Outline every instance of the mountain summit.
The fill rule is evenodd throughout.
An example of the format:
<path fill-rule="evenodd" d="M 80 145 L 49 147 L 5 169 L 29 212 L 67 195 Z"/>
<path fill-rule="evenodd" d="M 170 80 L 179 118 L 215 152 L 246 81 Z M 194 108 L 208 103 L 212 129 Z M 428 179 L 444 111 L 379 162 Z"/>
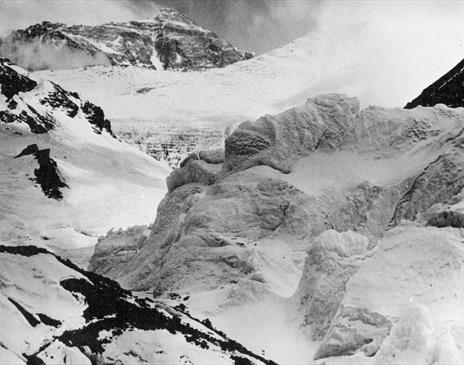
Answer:
<path fill-rule="evenodd" d="M 203 28 L 177 10 L 166 8 L 161 10 L 151 18 L 144 21 L 132 21 L 120 23 L 113 22 L 95 26 L 81 25 L 68 25 L 61 23 L 53 23 L 46 21 L 29 27 L 23 30 L 15 30 L 0 43 L 0 54 L 9 58 L 18 64 L 31 70 L 48 69 L 66 69 L 92 65 L 135 66 L 159 70 L 167 69 L 174 70 L 196 70 L 208 68 L 223 67 L 232 63 L 253 57 L 251 53 L 239 50 L 212 32 Z"/>

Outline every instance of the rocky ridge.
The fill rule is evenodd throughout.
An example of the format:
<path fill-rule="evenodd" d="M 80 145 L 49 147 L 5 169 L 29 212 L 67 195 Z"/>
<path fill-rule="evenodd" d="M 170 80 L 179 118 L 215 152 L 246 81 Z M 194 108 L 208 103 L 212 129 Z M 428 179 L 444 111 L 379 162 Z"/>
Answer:
<path fill-rule="evenodd" d="M 163 180 L 167 171 L 147 156 L 117 139 L 111 130 L 111 124 L 100 107 L 81 99 L 77 93 L 68 91 L 53 82 L 33 77 L 27 72 L 6 59 L 0 59 L 0 195 L 2 202 L 0 209 L 0 242 L 11 244 L 26 244 L 30 242 L 40 242 L 53 250 L 81 249 L 96 243 L 98 235 L 107 232 L 110 228 L 124 226 L 127 216 L 121 218 L 120 213 L 106 214 L 113 205 L 121 207 L 133 217 L 139 217 L 144 203 L 150 211 L 156 202 L 155 196 L 163 194 Z M 154 201 L 141 202 L 138 208 L 133 207 L 130 201 L 118 201 L 113 179 L 119 181 L 117 189 L 135 198 L 145 194 L 153 196 Z M 106 190 L 95 193 L 95 184 L 106 186 Z M 143 219 L 133 222 L 143 224 L 149 221 Z M 96 220 L 94 214 L 102 214 Z"/>
<path fill-rule="evenodd" d="M 137 363 L 144 362 L 170 365 L 174 362 L 194 363 L 247 364 L 276 364 L 261 356 L 254 354 L 213 327 L 209 321 L 195 319 L 180 306 L 175 308 L 163 303 L 137 297 L 119 287 L 117 283 L 101 276 L 81 270 L 69 261 L 64 260 L 44 249 L 33 246 L 12 247 L 0 245 L 0 260 L 2 267 L 0 297 L 0 325 L 16 330 L 0 333 L 0 354 L 2 360 L 17 364 L 54 364 Z"/>
<path fill-rule="evenodd" d="M 144 21 L 133 21 L 122 23 L 111 23 L 94 26 L 76 25 L 69 26 L 64 24 L 45 22 L 31 26 L 23 30 L 16 30 L 6 37 L 0 45 L 0 54 L 10 58 L 16 63 L 30 70 L 72 68 L 92 65 L 135 66 L 159 70 L 195 70 L 218 67 L 223 67 L 232 63 L 253 57 L 251 53 L 239 50 L 212 32 L 203 28 L 177 10 L 165 8 L 161 10 L 151 18 Z M 49 56 L 57 54 L 60 58 Z"/>
<path fill-rule="evenodd" d="M 425 106 L 433 106 L 437 104 L 443 104 L 455 108 L 464 106 L 464 95 L 463 91 L 464 77 L 464 59 L 444 75 L 423 90 L 421 94 L 410 102 L 406 104 L 405 108 L 411 109 L 420 105 Z"/>

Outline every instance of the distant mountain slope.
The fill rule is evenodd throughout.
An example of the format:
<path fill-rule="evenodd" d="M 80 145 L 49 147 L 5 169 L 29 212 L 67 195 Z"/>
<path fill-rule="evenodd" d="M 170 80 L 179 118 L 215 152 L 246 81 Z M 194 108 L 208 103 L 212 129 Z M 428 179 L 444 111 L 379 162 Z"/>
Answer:
<path fill-rule="evenodd" d="M 222 67 L 235 62 L 252 57 L 251 53 L 239 50 L 174 9 L 162 9 L 153 17 L 145 21 L 133 21 L 122 23 L 111 23 L 94 26 L 76 25 L 68 26 L 64 24 L 45 22 L 31 26 L 27 29 L 14 31 L 0 44 L 0 55 L 11 58 L 15 63 L 32 70 L 42 69 L 71 68 L 98 64 L 124 66 L 133 65 L 152 69 L 195 70 L 207 68 Z"/>
<path fill-rule="evenodd" d="M 0 245 L 0 363 L 5 364 L 79 365 L 102 364 L 188 364 L 271 365 L 275 363 L 253 353 L 212 326 L 208 320 L 201 321 L 192 317 L 180 306 L 174 307 L 149 299 L 139 298 L 124 290 L 114 281 L 80 269 L 72 263 L 35 246 L 12 247 Z"/>
<path fill-rule="evenodd" d="M 101 108 L 89 102 L 80 99 L 78 94 L 69 92 L 52 82 L 30 77 L 27 72 L 5 59 L 0 59 L 0 202 L 0 243 L 21 245 L 34 241 L 56 250 L 90 247 L 96 243 L 98 237 L 114 227 L 125 227 L 135 224 L 145 224 L 150 222 L 152 213 L 164 192 L 164 181 L 167 171 L 154 160 L 115 138 L 110 125 Z"/>
<path fill-rule="evenodd" d="M 104 109 L 116 130 L 120 128 L 130 129 L 154 128 L 159 129 L 167 126 L 187 126 L 191 128 L 197 128 L 214 126 L 222 130 L 227 126 L 248 119 L 254 119 L 265 113 L 273 113 L 281 111 L 288 105 L 305 101 L 312 92 L 307 90 L 313 85 L 317 85 L 324 76 L 327 56 L 321 40 L 306 36 L 274 51 L 218 69 L 209 69 L 202 72 L 152 72 L 152 70 L 136 67 L 112 67 L 96 66 L 83 69 L 61 70 L 45 70 L 36 72 L 37 76 L 52 80 L 65 87 L 76 91 Z"/>
<path fill-rule="evenodd" d="M 112 122 L 112 127 L 117 135 L 129 143 L 140 146 L 144 151 L 157 157 L 165 158 L 172 165 L 195 148 L 216 147 L 222 143 L 224 131 L 227 127 L 245 120 L 252 120 L 266 113 L 276 113 L 295 103 L 303 102 L 312 92 L 311 85 L 317 85 L 323 76 L 326 58 L 321 40 L 306 36 L 271 52 L 221 68 L 212 69 L 196 72 L 177 72 L 170 70 L 162 72 L 154 72 L 150 69 L 132 66 L 128 67 L 117 67 L 97 66 L 85 68 L 65 70 L 46 70 L 34 72 L 39 77 L 49 79 L 71 90 L 75 90 L 93 102 L 101 106 Z M 176 144 L 183 139 L 189 146 Z"/>
<path fill-rule="evenodd" d="M 464 59 L 448 72 L 433 83 L 423 90 L 421 94 L 410 102 L 406 104 L 405 108 L 411 109 L 420 105 L 425 106 L 433 106 L 440 103 L 452 107 L 464 107 Z"/>

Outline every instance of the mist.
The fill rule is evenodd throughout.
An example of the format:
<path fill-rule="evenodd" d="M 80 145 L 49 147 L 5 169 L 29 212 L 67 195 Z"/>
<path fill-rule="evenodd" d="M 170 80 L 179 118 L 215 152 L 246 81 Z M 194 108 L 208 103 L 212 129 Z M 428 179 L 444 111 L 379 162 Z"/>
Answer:
<path fill-rule="evenodd" d="M 418 1 L 352 1 L 348 2 L 332 1 L 325 3 L 319 15 L 317 29 L 311 34 L 323 40 L 321 44 L 329 50 L 327 54 L 327 76 L 321 85 L 313 85 L 314 92 L 335 90 L 359 97 L 363 105 L 402 106 L 415 97 L 427 86 L 448 71 L 464 58 L 464 22 L 464 2 Z"/>
<path fill-rule="evenodd" d="M 7 57 L 15 63 L 22 66 L 30 71 L 34 71 L 46 69 L 70 69 L 96 65 L 101 65 L 110 66 L 111 62 L 106 55 L 102 53 L 98 53 L 91 55 L 79 50 L 67 47 L 65 43 L 59 46 L 41 42 L 39 39 L 32 43 L 23 44 L 19 47 L 15 45 L 11 45 L 7 42 L 0 44 L 0 55 Z"/>
<path fill-rule="evenodd" d="M 0 36 L 5 36 L 13 30 L 25 28 L 29 26 L 43 21 L 47 21 L 71 24 L 81 24 L 94 25 L 112 21 L 124 21 L 142 19 L 147 18 L 151 15 L 148 11 L 154 7 L 144 3 L 143 6 L 138 6 L 131 1 L 127 0 L 46 0 L 0 0 Z"/>

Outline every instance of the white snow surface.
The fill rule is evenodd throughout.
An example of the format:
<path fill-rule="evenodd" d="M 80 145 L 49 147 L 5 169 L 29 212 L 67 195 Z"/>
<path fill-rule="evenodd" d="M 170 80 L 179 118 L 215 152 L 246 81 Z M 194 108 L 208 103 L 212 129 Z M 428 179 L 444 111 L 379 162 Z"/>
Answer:
<path fill-rule="evenodd" d="M 321 78 L 321 69 L 324 63 L 321 54 L 325 49 L 320 47 L 319 40 L 309 37 L 303 37 L 282 48 L 246 61 L 238 62 L 221 69 L 187 72 L 165 71 L 161 72 L 133 67 L 90 67 L 82 69 L 66 70 L 39 71 L 34 74 L 50 79 L 71 90 L 77 91 L 80 95 L 103 107 L 109 118 L 114 122 L 116 127 L 120 124 L 130 125 L 135 127 L 167 124 L 176 125 L 215 127 L 223 128 L 248 119 L 252 120 L 266 113 L 275 113 L 304 100 L 313 93 L 305 93 L 306 89 Z M 296 95 L 300 95 L 289 104 L 285 100 Z"/>
<path fill-rule="evenodd" d="M 163 197 L 165 190 L 165 178 L 169 171 L 156 161 L 138 150 L 114 138 L 104 130 L 100 135 L 93 132 L 91 124 L 86 121 L 81 109 L 73 119 L 59 109 L 53 109 L 39 103 L 39 99 L 55 88 L 49 81 L 40 81 L 39 86 L 31 91 L 15 96 L 18 106 L 13 112 L 19 113 L 26 104 L 30 105 L 41 114 L 51 114 L 57 123 L 55 129 L 45 134 L 33 134 L 21 123 L 0 126 L 0 198 L 2 202 L 0 209 L 0 243 L 5 244 L 26 244 L 32 242 L 44 245 L 54 250 L 73 249 L 94 246 L 98 237 L 113 228 L 126 227 L 138 224 L 147 224 L 152 221 L 157 204 Z M 37 144 L 40 149 L 51 148 L 50 157 L 54 159 L 69 188 L 63 190 L 63 201 L 57 201 L 48 198 L 27 177 L 34 177 L 34 169 L 38 167 L 37 161 L 31 155 L 14 159 L 29 144 Z M 3 109 L 7 106 L 0 103 Z"/>
<path fill-rule="evenodd" d="M 102 357 L 111 361 L 118 360 L 127 365 L 140 365 L 142 358 L 145 363 L 161 365 L 182 365 L 186 364 L 211 365 L 233 365 L 233 362 L 218 350 L 210 349 L 205 350 L 186 341 L 182 334 L 172 335 L 166 330 L 155 331 L 133 330 L 129 330 L 124 332 L 121 336 L 116 337 L 105 349 Z"/>
<path fill-rule="evenodd" d="M 69 347 L 65 345 L 59 341 L 55 341 L 41 353 L 37 356 L 47 365 L 54 365 L 58 364 L 69 365 L 91 365 L 90 361 L 78 348 L 74 347 Z"/>
<path fill-rule="evenodd" d="M 5 347 L 19 356 L 24 353 L 34 352 L 43 344 L 68 329 L 80 328 L 85 323 L 82 314 L 86 307 L 83 298 L 74 296 L 60 285 L 60 280 L 74 278 L 87 280 L 84 276 L 60 263 L 56 258 L 48 254 L 40 254 L 29 257 L 4 253 L 0 253 L 0 281 L 1 285 L 0 296 L 0 341 Z M 57 328 L 46 326 L 41 323 L 35 327 L 31 326 L 24 317 L 8 299 L 13 299 L 32 314 L 39 313 L 44 314 L 51 318 L 62 321 L 63 325 Z"/>

